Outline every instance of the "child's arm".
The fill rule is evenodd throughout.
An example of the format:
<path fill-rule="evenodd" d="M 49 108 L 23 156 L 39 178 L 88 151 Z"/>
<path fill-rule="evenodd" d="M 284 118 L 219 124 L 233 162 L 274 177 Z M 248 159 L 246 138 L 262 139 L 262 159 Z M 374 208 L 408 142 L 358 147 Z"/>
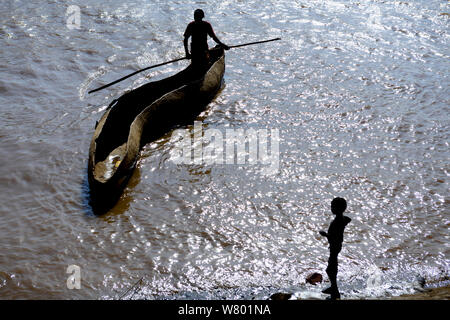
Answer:
<path fill-rule="evenodd" d="M 347 216 L 344 216 L 344 221 L 345 225 L 346 225 L 351 222 L 352 219 Z"/>
<path fill-rule="evenodd" d="M 320 235 L 321 235 L 328 238 L 328 234 L 324 231 L 319 231 Z"/>

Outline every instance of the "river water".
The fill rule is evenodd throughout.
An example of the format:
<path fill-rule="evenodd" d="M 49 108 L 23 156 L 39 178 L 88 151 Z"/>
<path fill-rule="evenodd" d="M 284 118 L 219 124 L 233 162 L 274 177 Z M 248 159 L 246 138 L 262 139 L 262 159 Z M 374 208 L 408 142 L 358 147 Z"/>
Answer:
<path fill-rule="evenodd" d="M 0 131 L 0 220 L 0 299 L 116 299 L 125 294 L 124 298 L 263 299 L 277 291 L 294 292 L 294 297 L 325 298 L 319 293 L 327 283 L 315 286 L 305 284 L 305 276 L 316 271 L 324 275 L 328 257 L 327 241 L 317 234 L 331 223 L 330 201 L 337 195 L 348 200 L 347 215 L 353 219 L 346 229 L 340 260 L 338 279 L 343 299 L 386 297 L 414 291 L 419 276 L 430 286 L 446 284 L 449 274 L 449 14 L 448 1 L 330 1 L 208 1 L 186 4 L 176 1 L 8 1 L 1 4 L 0 93 L 1 114 Z M 204 128 L 279 130 L 279 169 L 268 173 L 262 164 L 175 164 L 169 156 L 175 147 L 170 133 L 145 147 L 134 175 L 116 207 L 103 216 L 94 216 L 88 204 L 87 167 L 88 149 L 94 126 L 111 100 L 149 80 L 160 79 L 185 68 L 187 60 L 145 72 L 89 96 L 87 91 L 144 67 L 184 56 L 182 35 L 196 8 L 201 6 L 219 38 L 229 45 L 280 37 L 281 41 L 226 51 L 225 87 L 199 118 Z M 68 289 L 69 265 L 79 266 L 81 289 Z"/>

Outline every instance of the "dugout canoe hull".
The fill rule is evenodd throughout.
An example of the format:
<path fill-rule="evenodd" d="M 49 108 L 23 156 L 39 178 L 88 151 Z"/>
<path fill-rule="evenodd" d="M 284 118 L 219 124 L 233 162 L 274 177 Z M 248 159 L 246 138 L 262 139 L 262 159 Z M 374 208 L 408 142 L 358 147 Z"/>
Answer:
<path fill-rule="evenodd" d="M 103 214 L 112 208 L 118 201 L 135 169 L 141 149 L 145 144 L 158 138 L 177 126 L 191 123 L 206 107 L 221 89 L 225 68 L 225 57 L 223 49 L 215 48 L 211 51 L 212 64 L 204 73 L 200 73 L 190 65 L 182 71 L 168 78 L 158 81 L 148 83 L 125 94 L 111 103 L 96 125 L 89 149 L 88 174 L 91 207 L 96 214 Z"/>

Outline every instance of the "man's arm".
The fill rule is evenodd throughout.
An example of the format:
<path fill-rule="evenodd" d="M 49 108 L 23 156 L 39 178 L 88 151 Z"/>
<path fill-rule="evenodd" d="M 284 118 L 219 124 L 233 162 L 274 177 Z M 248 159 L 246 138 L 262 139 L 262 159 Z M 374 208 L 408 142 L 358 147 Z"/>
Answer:
<path fill-rule="evenodd" d="M 191 56 L 188 49 L 188 42 L 189 36 L 185 36 L 184 39 L 184 46 L 185 50 L 186 58 L 190 59 L 191 57 Z"/>
<path fill-rule="evenodd" d="M 328 234 L 324 231 L 319 231 L 320 235 L 324 236 L 328 238 Z"/>
<path fill-rule="evenodd" d="M 186 58 L 190 59 L 191 57 L 190 52 L 189 54 L 188 44 L 188 40 L 191 35 L 191 24 L 189 24 L 186 29 L 184 35 L 184 46 L 185 50 Z"/>
<path fill-rule="evenodd" d="M 226 50 L 229 50 L 230 48 L 219 40 L 217 36 L 215 34 L 211 25 L 209 23 L 208 34 L 215 42 L 221 46 Z"/>

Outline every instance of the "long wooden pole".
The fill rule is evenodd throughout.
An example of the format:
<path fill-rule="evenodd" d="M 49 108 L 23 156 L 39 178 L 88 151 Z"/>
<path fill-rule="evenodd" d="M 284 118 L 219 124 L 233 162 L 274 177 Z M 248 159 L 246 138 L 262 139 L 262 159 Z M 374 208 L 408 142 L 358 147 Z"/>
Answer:
<path fill-rule="evenodd" d="M 145 68 L 132 73 L 126 76 L 112 82 L 96 89 L 89 91 L 88 94 L 101 90 L 115 84 L 124 80 L 138 73 L 154 68 L 168 64 L 176 62 L 182 60 L 187 59 L 186 57 L 182 57 L 182 58 L 175 59 L 167 62 L 162 63 L 148 67 Z"/>
<path fill-rule="evenodd" d="M 108 87 L 124 80 L 132 76 L 144 71 L 161 66 L 187 59 L 187 57 L 182 57 L 173 60 L 158 64 L 141 69 L 121 78 L 105 85 L 96 89 L 89 91 L 88 94 L 104 89 Z M 273 39 L 265 40 L 261 41 L 253 42 L 242 44 L 231 46 L 228 48 L 235 48 L 252 45 L 264 43 L 274 41 L 281 40 L 281 38 L 275 38 Z"/>
<path fill-rule="evenodd" d="M 274 41 L 281 40 L 281 38 L 275 38 L 273 39 L 265 40 L 261 41 L 253 42 L 242 44 L 230 46 L 230 48 L 235 48 L 251 45 L 264 43 Z"/>

